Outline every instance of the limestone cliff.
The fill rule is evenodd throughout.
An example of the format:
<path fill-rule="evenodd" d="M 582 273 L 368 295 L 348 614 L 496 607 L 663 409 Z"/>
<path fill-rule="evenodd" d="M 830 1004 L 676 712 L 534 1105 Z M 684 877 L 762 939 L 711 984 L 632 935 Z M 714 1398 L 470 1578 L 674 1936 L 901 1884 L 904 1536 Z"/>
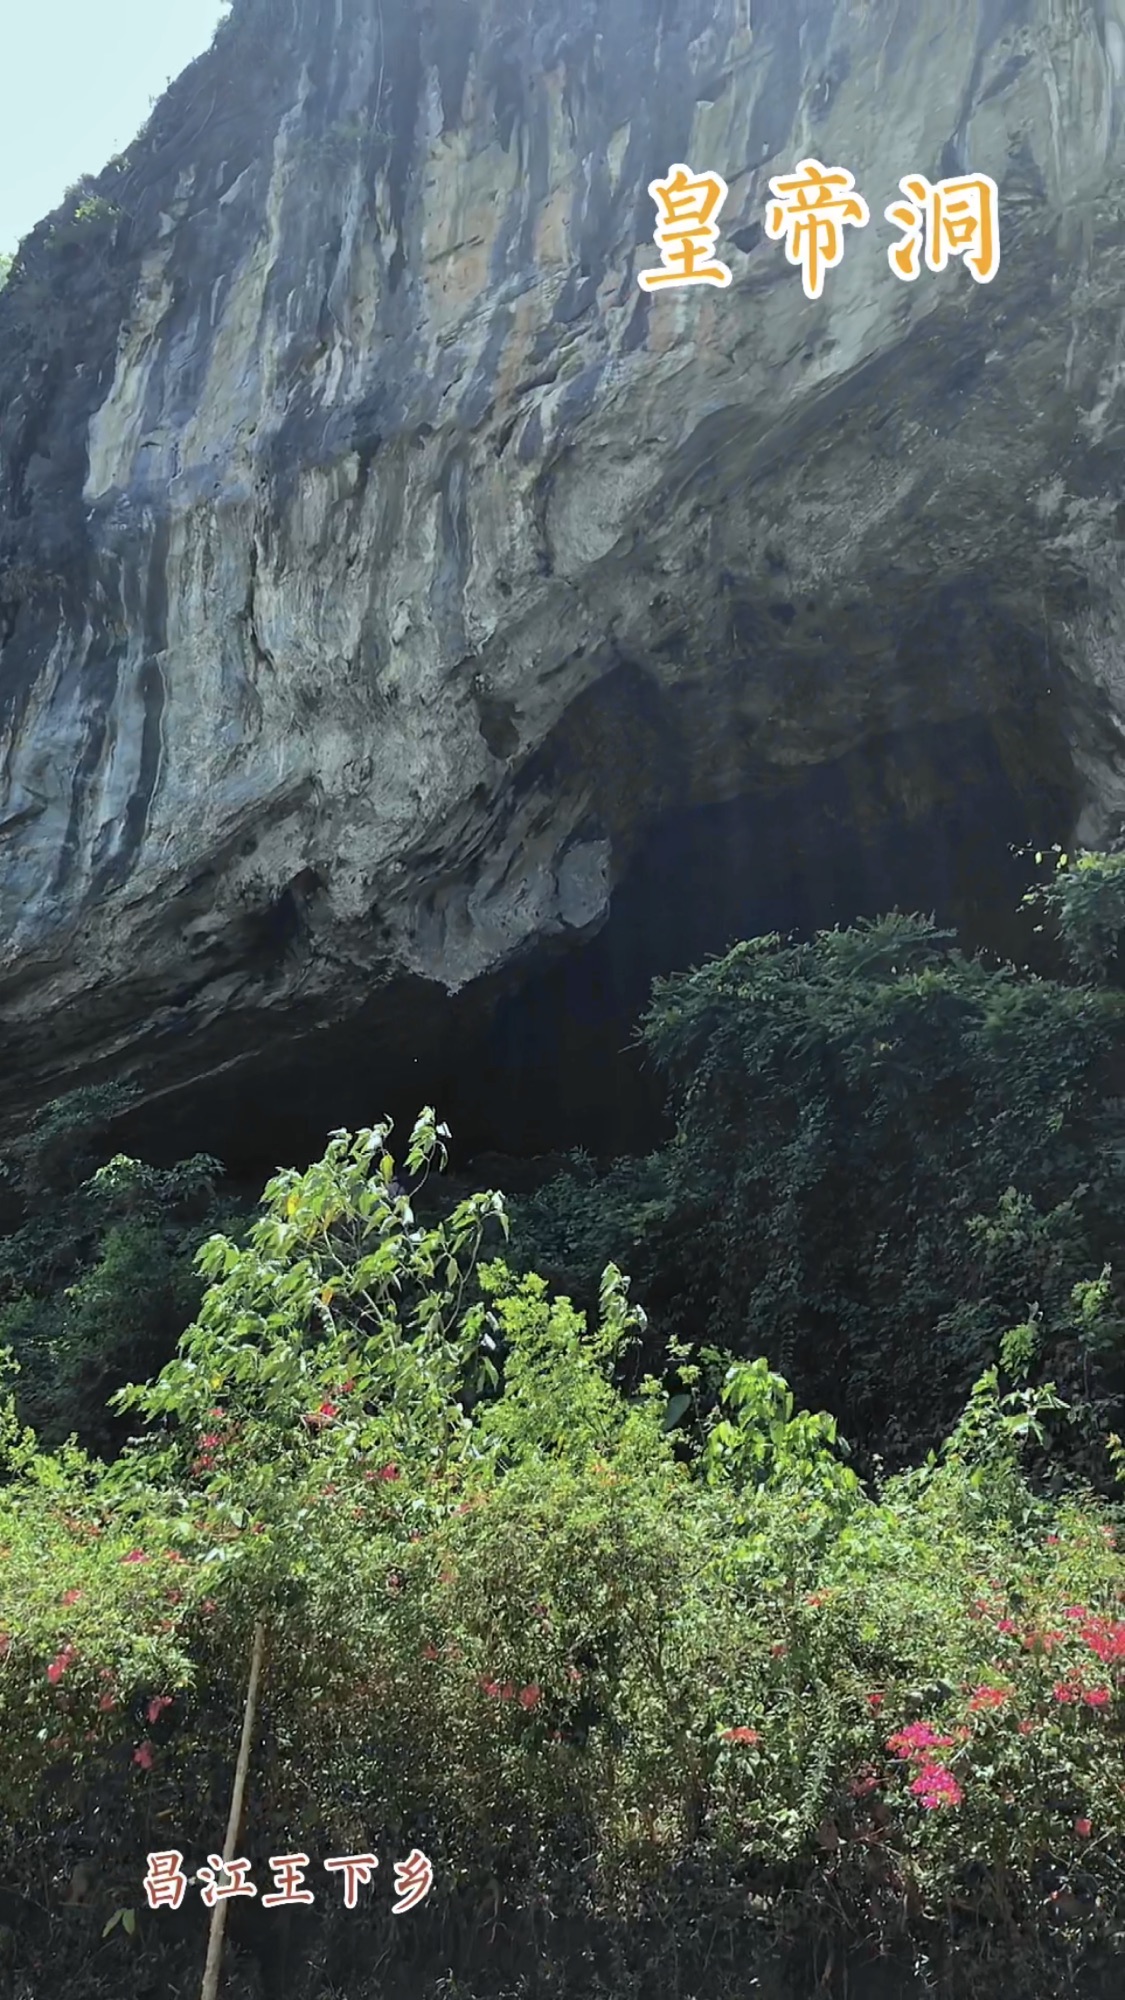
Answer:
<path fill-rule="evenodd" d="M 27 239 L 0 305 L 0 917 L 4 1116 L 100 1074 L 134 1076 L 151 1098 L 263 1059 L 373 1001 L 463 988 L 537 948 L 593 933 L 624 870 L 662 814 L 766 790 L 872 742 L 984 717 L 1016 787 L 1054 789 L 1084 838 L 1113 837 L 1125 805 L 1122 437 L 1125 420 L 1125 0 L 237 0 L 213 47 L 169 90 L 137 144 Z M 903 284 L 888 270 L 885 209 L 911 174 L 989 173 L 999 185 L 1001 269 L 983 286 L 958 264 Z M 769 180 L 808 156 L 852 170 L 871 211 L 815 303 L 763 225 Z M 649 182 L 680 160 L 729 182 L 719 244 L 733 283 L 644 295 L 637 272 L 656 263 Z M 886 781 L 909 816 L 917 775 L 889 751 Z"/>

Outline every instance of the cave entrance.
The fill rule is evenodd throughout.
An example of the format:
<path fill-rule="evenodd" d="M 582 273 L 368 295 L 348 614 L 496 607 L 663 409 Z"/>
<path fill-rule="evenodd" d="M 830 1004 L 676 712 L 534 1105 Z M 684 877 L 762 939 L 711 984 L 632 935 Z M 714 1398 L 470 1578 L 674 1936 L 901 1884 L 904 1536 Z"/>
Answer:
<path fill-rule="evenodd" d="M 312 1036 L 289 1057 L 238 1071 L 221 1086 L 198 1085 L 128 1119 L 127 1146 L 160 1163 L 203 1149 L 221 1158 L 235 1181 L 259 1183 L 280 1165 L 303 1165 L 322 1153 L 329 1130 L 394 1117 L 399 1143 L 421 1105 L 431 1103 L 452 1129 L 455 1166 L 489 1153 L 519 1159 L 582 1148 L 598 1158 L 650 1149 L 665 1135 L 660 1089 L 631 1044 L 654 977 L 688 967 L 748 936 L 774 931 L 801 935 L 893 909 L 930 914 L 958 931 L 962 944 L 1026 963 L 1033 948 L 1032 925 L 1018 910 L 1032 867 L 1019 851 L 1067 838 L 1075 810 L 1072 781 L 1016 764 L 1011 745 L 982 717 L 873 740 L 851 755 L 796 775 L 781 773 L 746 797 L 666 813 L 651 824 L 612 900 L 609 918 L 594 939 L 452 996 L 419 980 L 394 990 L 345 1026 Z"/>

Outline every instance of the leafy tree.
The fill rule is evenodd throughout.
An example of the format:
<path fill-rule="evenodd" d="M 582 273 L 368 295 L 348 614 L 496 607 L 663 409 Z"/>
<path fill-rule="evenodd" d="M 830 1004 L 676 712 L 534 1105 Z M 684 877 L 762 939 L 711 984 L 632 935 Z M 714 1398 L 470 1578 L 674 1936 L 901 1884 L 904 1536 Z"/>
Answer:
<path fill-rule="evenodd" d="M 1055 849 L 1055 877 L 1027 894 L 1024 907 L 1039 911 L 1056 930 L 1070 963 L 1084 976 L 1096 982 L 1121 983 L 1120 942 L 1125 932 L 1125 855 L 1082 852 L 1073 856 Z"/>
<path fill-rule="evenodd" d="M 966 957 L 929 920 L 895 915 L 794 945 L 774 935 L 740 944 L 719 960 L 656 983 L 640 1037 L 666 1083 L 676 1139 L 644 1166 L 623 1164 L 606 1181 L 573 1173 L 516 1209 L 514 1243 L 522 1259 L 589 1273 L 589 1250 L 629 1240 L 631 1266 L 657 1331 L 695 1340 L 704 1334 L 739 1354 L 764 1351 L 810 1401 L 833 1408 L 846 1431 L 900 1460 L 937 1439 L 1010 1326 L 1031 1322 L 1043 1368 L 1065 1367 L 1091 1396 L 1116 1394 L 1123 1346 L 1117 1283 L 1106 1266 L 1118 1246 L 1119 1167 L 1102 1120 L 1113 1064 L 1125 1045 L 1125 1000 L 1107 989 L 1073 988 Z"/>
<path fill-rule="evenodd" d="M 122 1090 L 101 1088 L 73 1093 L 47 1106 L 22 1144 L 13 1150 L 2 1169 L 11 1227 L 0 1240 L 0 1344 L 10 1347 L 20 1366 L 19 1411 L 47 1444 L 60 1441 L 74 1431 L 98 1451 L 114 1449 L 127 1427 L 106 1408 L 111 1394 L 137 1372 L 154 1372 L 167 1358 L 201 1302 L 203 1284 L 194 1266 L 195 1250 L 222 1218 L 233 1227 L 237 1211 L 218 1194 L 219 1163 L 201 1155 L 160 1171 L 119 1155 L 100 1167 L 108 1125 L 130 1102 Z"/>

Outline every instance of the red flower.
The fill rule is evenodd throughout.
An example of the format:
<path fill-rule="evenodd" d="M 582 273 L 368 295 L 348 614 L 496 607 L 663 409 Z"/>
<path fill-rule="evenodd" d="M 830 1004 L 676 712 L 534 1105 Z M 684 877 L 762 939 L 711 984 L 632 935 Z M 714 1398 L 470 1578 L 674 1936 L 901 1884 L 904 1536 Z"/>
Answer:
<path fill-rule="evenodd" d="M 1022 1641 L 1025 1649 L 1038 1653 L 1050 1654 L 1056 1644 L 1066 1636 L 1063 1632 L 1055 1630 L 1033 1631 L 1026 1634 Z"/>
<path fill-rule="evenodd" d="M 155 1724 L 165 1709 L 172 1705 L 174 1697 L 159 1696 L 153 1698 L 149 1703 L 147 1709 L 147 1718 L 150 1724 Z"/>
<path fill-rule="evenodd" d="M 77 1588 L 72 1588 L 64 1593 L 61 1599 L 61 1604 L 65 1606 L 72 1605 L 82 1597 L 83 1593 L 81 1589 Z"/>
<path fill-rule="evenodd" d="M 124 1564 L 131 1564 L 147 1562 L 149 1559 L 145 1552 L 139 1549 L 134 1549 L 121 1559 Z"/>
<path fill-rule="evenodd" d="M 940 1736 L 929 1722 L 919 1721 L 910 1724 L 887 1740 L 887 1747 L 897 1755 L 910 1759 L 915 1759 L 929 1750 L 938 1747 L 949 1747 L 956 1741 L 952 1736 Z"/>
<path fill-rule="evenodd" d="M 1061 1704 L 1073 1703 L 1078 1697 L 1078 1689 L 1069 1682 L 1058 1682 L 1052 1689 L 1052 1697 Z"/>
<path fill-rule="evenodd" d="M 338 1406 L 329 1400 L 325 1400 L 318 1408 L 317 1414 L 324 1419 L 330 1419 L 334 1417 L 338 1414 Z"/>
<path fill-rule="evenodd" d="M 1034 1720 L 1027 1719 L 1019 1720 L 1018 1727 L 1019 1734 L 1026 1736 L 1032 1734 L 1038 1726 Z"/>
<path fill-rule="evenodd" d="M 1125 1660 L 1125 1620 L 1114 1623 L 1099 1618 L 1091 1621 L 1083 1630 L 1081 1636 L 1104 1664 L 1117 1660 Z"/>
<path fill-rule="evenodd" d="M 113 1710 L 117 1705 L 114 1695 L 107 1693 L 100 1697 L 98 1705 L 100 1711 L 105 1712 Z"/>
<path fill-rule="evenodd" d="M 494 1697 L 499 1696 L 499 1684 L 493 1680 L 483 1678 L 480 1682 L 481 1689 L 488 1695 Z"/>
<path fill-rule="evenodd" d="M 538 1703 L 541 1697 L 541 1690 L 538 1684 L 533 1683 L 522 1688 L 519 1693 L 519 1700 L 522 1707 L 526 1710 L 534 1708 Z"/>
<path fill-rule="evenodd" d="M 1112 1700 L 1112 1692 L 1108 1687 L 1099 1686 L 1085 1692 L 1082 1696 L 1083 1703 L 1091 1708 L 1098 1709 L 1106 1707 Z"/>
<path fill-rule="evenodd" d="M 867 1703 L 872 1712 L 877 1712 L 883 1705 L 885 1698 L 884 1693 L 879 1691 L 870 1691 L 866 1697 Z"/>
<path fill-rule="evenodd" d="M 1056 1533 L 1050 1533 L 1045 1537 L 1047 1546 L 1055 1546 L 1059 1544 L 1060 1540 L 1060 1536 Z"/>
<path fill-rule="evenodd" d="M 1073 1605 L 1064 1608 L 1063 1615 L 1068 1620 L 1074 1622 L 1080 1622 L 1089 1616 L 1087 1608 L 1081 1606 Z"/>
<path fill-rule="evenodd" d="M 509 1700 L 515 1695 L 515 1688 L 513 1682 L 507 1681 L 500 1685 L 498 1692 L 501 1699 L 505 1700 Z"/>
<path fill-rule="evenodd" d="M 66 1644 L 47 1668 L 47 1678 L 53 1684 L 57 1684 L 63 1674 L 69 1667 L 77 1656 L 75 1649 L 72 1645 Z"/>
<path fill-rule="evenodd" d="M 968 1704 L 970 1711 L 975 1711 L 1001 1708 L 1008 1699 L 1008 1692 L 1003 1689 L 982 1684 L 971 1696 Z"/>
<path fill-rule="evenodd" d="M 151 1745 L 146 1741 L 136 1748 L 133 1754 L 133 1762 L 145 1770 L 151 1770 L 153 1766 L 153 1750 Z"/>
<path fill-rule="evenodd" d="M 744 1725 L 740 1725 L 726 1729 L 722 1733 L 723 1740 L 754 1745 L 760 1741 L 759 1733 L 754 1729 Z"/>
<path fill-rule="evenodd" d="M 213 1451 L 221 1446 L 222 1442 L 221 1435 L 214 1433 L 200 1435 L 198 1442 L 200 1449 L 207 1451 Z"/>
<path fill-rule="evenodd" d="M 1001 1618 L 997 1623 L 997 1631 L 1006 1634 L 1013 1634 L 1017 1629 L 1015 1621 L 1010 1618 Z"/>
<path fill-rule="evenodd" d="M 401 1476 L 398 1468 L 391 1462 L 379 1469 L 377 1476 L 380 1481 L 397 1481 Z"/>
<path fill-rule="evenodd" d="M 770 1650 L 771 1656 L 777 1658 L 784 1657 L 788 1651 L 786 1642 L 776 1642 L 771 1645 Z"/>
<path fill-rule="evenodd" d="M 1076 1819 L 1074 1826 L 1074 1832 L 1083 1838 L 1088 1838 L 1092 1833 L 1092 1823 L 1090 1819 L 1084 1817 Z"/>

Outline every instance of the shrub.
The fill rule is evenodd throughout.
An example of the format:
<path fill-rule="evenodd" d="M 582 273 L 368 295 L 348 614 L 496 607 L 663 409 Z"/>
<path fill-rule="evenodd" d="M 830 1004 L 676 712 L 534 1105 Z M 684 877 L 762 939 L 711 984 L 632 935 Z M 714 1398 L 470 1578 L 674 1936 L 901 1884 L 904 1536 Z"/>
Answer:
<path fill-rule="evenodd" d="M 258 1755 L 257 1802 L 242 1851 L 258 1858 L 299 1833 L 309 1853 L 355 1838 L 417 1841 L 435 1862 L 439 1904 L 497 1879 L 507 1897 L 634 1914 L 704 1851 L 718 1864 L 728 1911 L 754 1893 L 779 1930 L 820 1925 L 931 1944 L 934 1923 L 955 1908 L 972 1924 L 1017 1925 L 1043 1951 L 1053 1937 L 1121 1948 L 1125 1915 L 1125 1568 L 1116 1541 L 1121 1514 L 1085 1491 L 1045 1500 L 1029 1486 L 1020 1460 L 1059 1400 L 1049 1387 L 1007 1389 L 986 1373 L 943 1449 L 913 1471 L 867 1485 L 847 1466 L 830 1417 L 802 1412 L 766 1361 L 679 1352 L 676 1400 L 650 1375 L 628 1396 L 613 1379 L 644 1327 L 615 1268 L 605 1272 L 594 1329 L 541 1279 L 479 1258 L 486 1231 L 505 1222 L 497 1195 L 472 1196 L 436 1229 L 419 1227 L 408 1198 L 394 1195 L 386 1128 L 334 1138 L 323 1162 L 273 1181 L 246 1245 L 216 1236 L 200 1254 L 209 1289 L 174 1361 L 119 1401 L 153 1427 L 107 1468 L 71 1446 L 48 1454 L 7 1415 L 0 1506 L 0 1786 L 12 1808 L 11 1841 L 58 1820 L 58 1802 L 98 1796 L 100 1837 L 134 1858 L 146 1829 L 175 1815 L 177 1847 L 214 1845 L 223 1795 L 202 1785 L 218 1742 L 232 1765 L 251 1631 L 268 1626 L 268 1723 Z M 412 1172 L 439 1158 L 443 1131 L 425 1114 L 409 1149 Z M 707 1892 L 697 1872 L 686 1921 L 699 1925 Z M 721 1366 L 716 1410 L 699 1388 Z"/>

